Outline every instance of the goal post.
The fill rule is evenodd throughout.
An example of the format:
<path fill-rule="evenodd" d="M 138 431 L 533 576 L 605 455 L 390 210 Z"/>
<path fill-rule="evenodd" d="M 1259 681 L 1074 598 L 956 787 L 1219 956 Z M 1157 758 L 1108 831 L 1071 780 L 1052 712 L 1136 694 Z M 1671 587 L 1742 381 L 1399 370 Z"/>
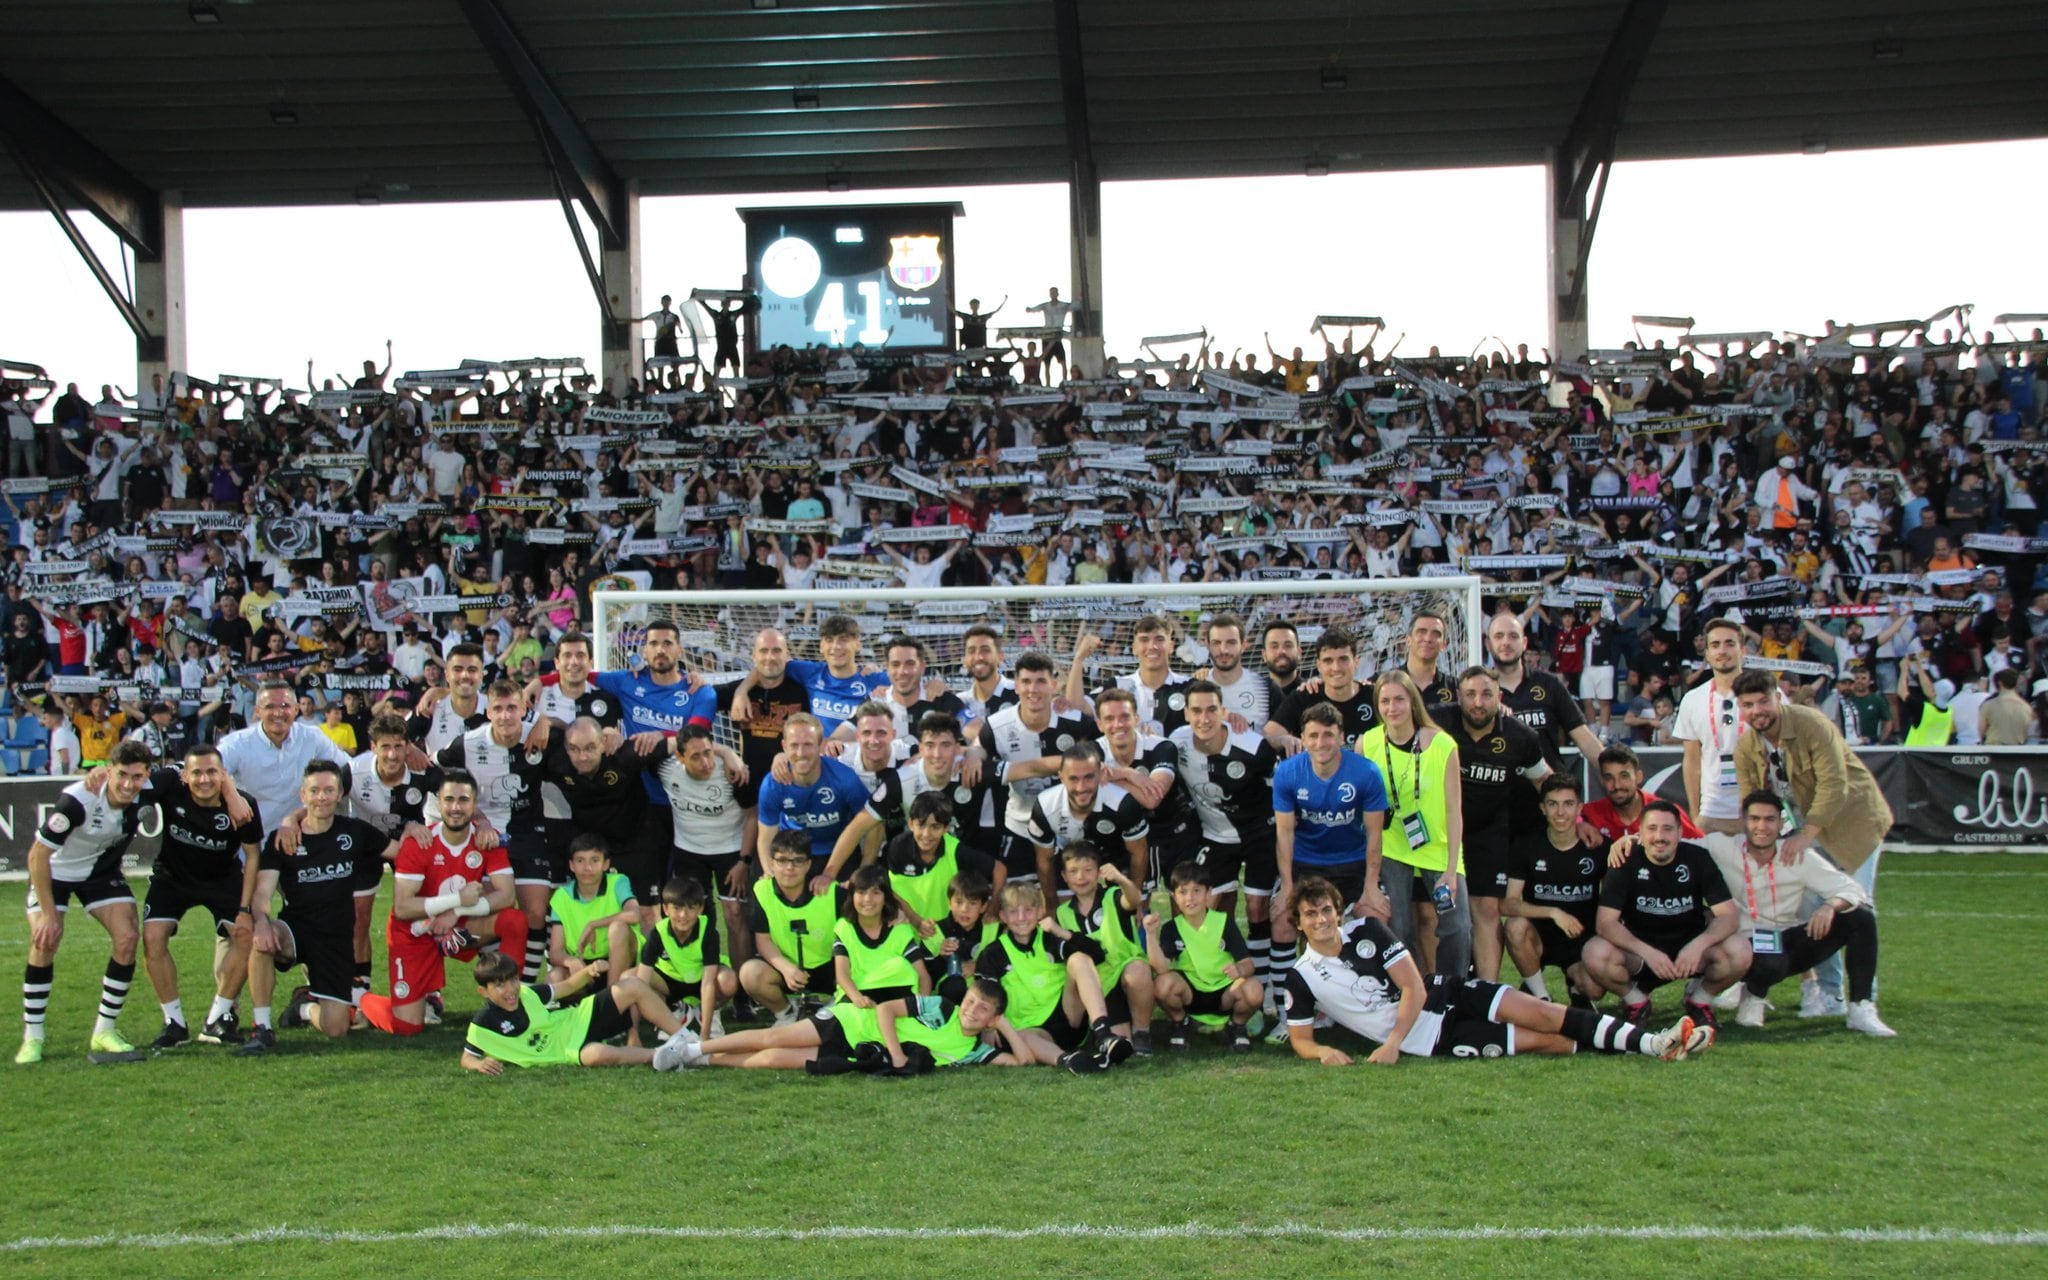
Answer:
<path fill-rule="evenodd" d="M 1416 612 L 1432 607 L 1444 616 L 1448 636 L 1440 667 L 1447 676 L 1482 659 L 1481 579 L 1470 575 L 1418 578 L 1131 585 L 1121 584 L 912 589 L 836 585 L 806 590 L 594 591 L 594 657 L 600 670 L 635 668 L 642 628 L 659 618 L 675 623 L 681 633 L 685 666 L 710 678 L 738 678 L 750 669 L 754 636 L 771 626 L 788 636 L 792 657 L 815 659 L 817 627 L 824 618 L 842 612 L 860 621 L 863 661 L 881 665 L 883 640 L 898 633 L 922 640 L 933 653 L 929 673 L 962 687 L 965 630 L 978 623 L 992 626 L 1001 634 L 1006 661 L 1025 649 L 1041 649 L 1065 670 L 1081 633 L 1093 629 L 1104 641 L 1087 661 L 1091 687 L 1135 668 L 1129 641 L 1139 618 L 1162 614 L 1175 624 L 1176 668 L 1185 671 L 1206 664 L 1202 627 L 1216 614 L 1231 613 L 1244 622 L 1245 666 L 1262 671 L 1261 639 L 1268 624 L 1285 619 L 1298 630 L 1312 672 L 1314 642 L 1326 628 L 1342 626 L 1358 640 L 1360 680 L 1405 661 L 1408 626 Z"/>

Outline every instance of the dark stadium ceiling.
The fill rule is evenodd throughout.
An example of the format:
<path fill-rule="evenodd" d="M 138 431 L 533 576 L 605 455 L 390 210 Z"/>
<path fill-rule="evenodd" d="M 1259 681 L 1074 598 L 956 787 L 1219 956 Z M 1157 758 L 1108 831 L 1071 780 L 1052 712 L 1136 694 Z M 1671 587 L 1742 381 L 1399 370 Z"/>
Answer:
<path fill-rule="evenodd" d="M 1571 133 L 1631 0 L 1306 0 L 930 0 L 869 4 L 755 0 L 480 0 L 502 13 L 610 172 L 654 195 L 1066 181 L 1079 148 L 1104 180 L 1299 174 L 1318 161 L 1335 172 L 1538 163 Z M 475 22 L 479 0 L 0 0 L 0 76 L 151 191 L 180 190 L 188 206 L 546 198 L 555 188 L 527 110 Z M 2048 8 L 2032 0 L 1673 0 L 1633 5 L 1651 33 L 1614 139 L 1619 160 L 2007 139 L 2048 135 Z M 38 207 L 17 165 L 0 163 L 0 208 Z M 1078 68 L 1062 55 L 1061 11 L 1078 21 Z M 21 120 L 18 97 L 0 100 L 0 126 Z"/>

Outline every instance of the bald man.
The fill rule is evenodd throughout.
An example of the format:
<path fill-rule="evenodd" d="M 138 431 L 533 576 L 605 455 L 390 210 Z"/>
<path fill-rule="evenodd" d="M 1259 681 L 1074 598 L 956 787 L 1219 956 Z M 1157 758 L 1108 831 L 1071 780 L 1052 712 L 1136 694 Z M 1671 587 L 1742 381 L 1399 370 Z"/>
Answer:
<path fill-rule="evenodd" d="M 1553 770 L 1564 769 L 1563 747 L 1568 740 L 1588 762 L 1597 761 L 1603 746 L 1587 724 L 1574 694 L 1556 674 L 1532 669 L 1527 660 L 1528 639 L 1518 616 L 1504 611 L 1489 621 L 1486 641 L 1501 691 L 1502 706 L 1536 733 L 1544 748 L 1545 758 Z"/>

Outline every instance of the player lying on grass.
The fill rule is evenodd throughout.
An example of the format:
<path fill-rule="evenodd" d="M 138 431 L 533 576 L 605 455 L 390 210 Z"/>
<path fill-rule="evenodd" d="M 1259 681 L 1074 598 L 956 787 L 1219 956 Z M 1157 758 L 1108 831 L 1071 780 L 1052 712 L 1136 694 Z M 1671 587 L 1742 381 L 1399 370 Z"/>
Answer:
<path fill-rule="evenodd" d="M 825 1008 L 795 1024 L 741 1032 L 700 1042 L 686 1032 L 679 1038 L 685 1067 L 800 1069 L 820 1076 L 858 1070 L 908 1076 L 942 1066 L 1030 1065 L 1039 1060 L 1003 1015 L 1007 1001 L 1003 986 L 992 978 L 973 979 L 957 1005 L 935 996 L 886 1001 L 870 1010 L 844 1003 Z"/>
<path fill-rule="evenodd" d="M 1425 979 L 1406 948 L 1383 923 L 1370 917 L 1345 919 L 1346 897 L 1329 881 L 1314 876 L 1297 883 L 1291 905 L 1306 951 L 1286 975 L 1289 1040 L 1297 1056 L 1335 1066 L 1352 1064 L 1352 1056 L 1314 1040 L 1316 1014 L 1378 1045 L 1368 1058 L 1375 1064 L 1394 1065 L 1403 1053 L 1414 1056 L 1497 1057 L 1519 1053 L 1572 1054 L 1581 1049 L 1620 1054 L 1632 1053 L 1668 1060 L 1699 1054 L 1713 1044 L 1713 1030 L 1684 1017 L 1667 1032 L 1651 1034 L 1621 1019 L 1542 1001 L 1496 983 L 1479 980 L 1452 981 L 1439 974 Z"/>
<path fill-rule="evenodd" d="M 640 954 L 641 963 L 626 975 L 643 982 L 672 1006 L 696 1006 L 699 1026 L 716 1027 L 719 1008 L 734 997 L 739 986 L 732 970 L 719 962 L 720 945 L 716 919 L 706 911 L 709 896 L 703 882 L 686 874 L 669 879 L 661 894 L 662 917 L 648 934 Z"/>
<path fill-rule="evenodd" d="M 485 1004 L 471 1020 L 460 1060 L 462 1069 L 500 1076 L 506 1066 L 529 1067 L 576 1065 L 589 1067 L 649 1065 L 664 1072 L 680 1069 L 690 1043 L 662 999 L 631 974 L 606 989 L 557 1009 L 548 1008 L 552 1002 L 570 1000 L 607 974 L 607 961 L 600 960 L 579 969 L 560 983 L 528 986 L 519 982 L 519 964 L 501 951 L 481 956 L 473 971 Z M 631 1030 L 634 1014 L 670 1033 L 670 1039 L 656 1050 L 604 1043 Z"/>
<path fill-rule="evenodd" d="M 1203 864 L 1191 860 L 1178 863 L 1168 877 L 1174 916 L 1164 921 L 1154 912 L 1145 917 L 1148 952 L 1159 1002 L 1169 1017 L 1167 1048 L 1180 1052 L 1189 1046 L 1193 1020 L 1224 1026 L 1227 1046 L 1234 1052 L 1248 1052 L 1252 1046 L 1246 1023 L 1263 1004 L 1263 989 L 1254 977 L 1249 949 L 1233 920 L 1211 907 L 1211 877 Z"/>

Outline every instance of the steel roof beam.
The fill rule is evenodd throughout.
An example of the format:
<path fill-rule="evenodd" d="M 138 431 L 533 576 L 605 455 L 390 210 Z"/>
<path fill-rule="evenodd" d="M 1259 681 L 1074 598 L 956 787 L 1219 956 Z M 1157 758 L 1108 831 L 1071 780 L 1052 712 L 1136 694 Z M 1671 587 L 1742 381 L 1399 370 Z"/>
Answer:
<path fill-rule="evenodd" d="M 1558 153 L 1561 171 L 1557 189 L 1557 216 L 1582 219 L 1598 171 L 1611 161 L 1629 97 L 1668 8 L 1670 0 L 1629 0 Z"/>
<path fill-rule="evenodd" d="M 0 76 L 0 133 L 12 146 L 37 188 L 47 185 L 78 200 L 141 257 L 156 257 L 162 248 L 161 196 L 7 79 Z M 46 203 L 50 193 L 42 191 Z"/>

